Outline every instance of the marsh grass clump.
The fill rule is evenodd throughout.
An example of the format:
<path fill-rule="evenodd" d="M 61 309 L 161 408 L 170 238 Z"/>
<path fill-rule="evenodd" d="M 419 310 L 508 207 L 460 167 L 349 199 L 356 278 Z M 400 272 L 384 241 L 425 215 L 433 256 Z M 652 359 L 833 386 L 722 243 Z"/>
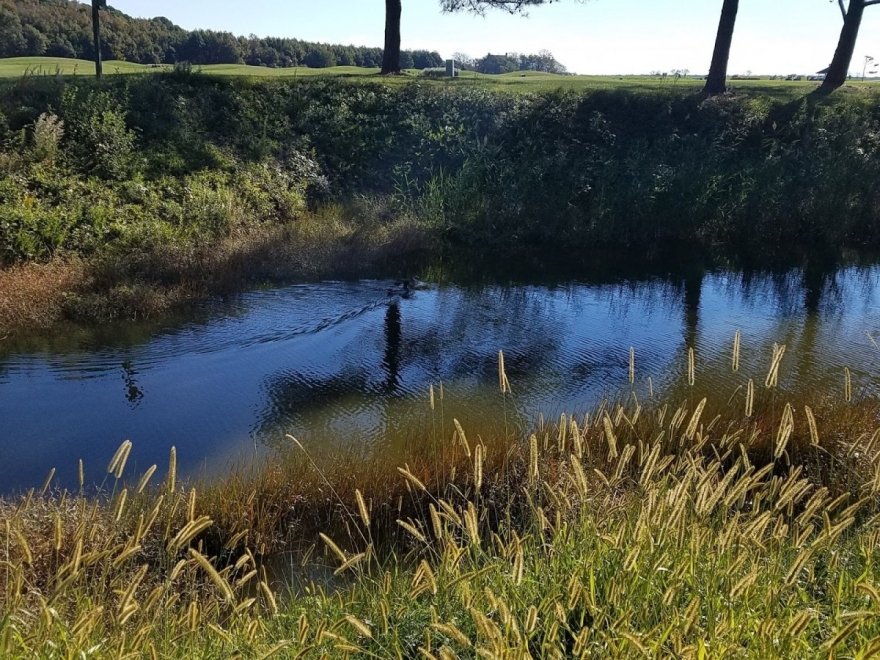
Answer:
<path fill-rule="evenodd" d="M 89 652 L 109 656 L 454 657 L 715 656 L 780 657 L 829 656 L 872 657 L 880 651 L 880 572 L 876 560 L 880 531 L 880 408 L 872 397 L 840 392 L 797 396 L 781 389 L 782 346 L 766 372 L 750 373 L 740 361 L 741 341 L 735 341 L 731 366 L 747 384 L 731 394 L 701 389 L 700 369 L 666 394 L 638 397 L 636 352 L 631 352 L 629 390 L 586 413 L 523 427 L 515 412 L 516 383 L 510 383 L 499 355 L 499 396 L 504 398 L 504 418 L 482 428 L 443 418 L 443 388 L 432 389 L 425 403 L 436 417 L 427 438 L 375 452 L 324 453 L 290 437 L 290 454 L 258 470 L 206 485 L 179 482 L 172 450 L 167 472 L 154 466 L 137 482 L 123 479 L 130 443 L 124 443 L 111 461 L 101 495 L 54 491 L 50 475 L 42 490 L 0 504 L 0 653 L 8 657 Z M 283 552 L 297 571 L 279 574 L 272 559 Z"/>

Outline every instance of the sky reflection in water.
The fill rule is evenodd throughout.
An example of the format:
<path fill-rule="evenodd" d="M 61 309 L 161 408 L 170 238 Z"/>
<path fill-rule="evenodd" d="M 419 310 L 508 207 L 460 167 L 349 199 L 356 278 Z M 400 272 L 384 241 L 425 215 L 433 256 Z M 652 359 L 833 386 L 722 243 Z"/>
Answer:
<path fill-rule="evenodd" d="M 212 474 L 247 456 L 264 456 L 286 444 L 286 432 L 308 442 L 366 443 L 391 432 L 417 434 L 430 423 L 426 394 L 430 383 L 444 382 L 447 403 L 463 421 L 501 404 L 497 389 L 497 352 L 503 349 L 518 411 L 526 417 L 587 409 L 602 396 L 627 384 L 629 346 L 635 347 L 640 387 L 650 375 L 657 389 L 682 375 L 688 345 L 695 345 L 699 359 L 698 378 L 715 379 L 723 387 L 732 337 L 737 328 L 743 333 L 743 372 L 764 370 L 774 341 L 789 346 L 781 377 L 800 386 L 840 388 L 844 364 L 852 369 L 856 388 L 880 389 L 880 324 L 880 267 L 849 267 L 830 273 L 741 274 L 725 272 L 600 284 L 434 287 L 402 297 L 388 295 L 389 282 L 327 282 L 247 294 L 193 318 L 139 330 L 130 325 L 0 347 L 0 473 L 0 491 L 7 493 L 39 485 L 54 465 L 62 485 L 76 486 L 77 459 L 84 458 L 89 481 L 101 481 L 108 460 L 123 439 L 135 442 L 129 466 L 134 474 L 155 463 L 165 467 L 170 446 L 176 445 L 183 474 Z"/>

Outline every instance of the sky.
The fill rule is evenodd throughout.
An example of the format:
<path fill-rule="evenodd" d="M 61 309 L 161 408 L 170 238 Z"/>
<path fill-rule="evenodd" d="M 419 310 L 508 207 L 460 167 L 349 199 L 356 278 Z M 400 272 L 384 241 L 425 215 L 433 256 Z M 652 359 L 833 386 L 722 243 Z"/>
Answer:
<path fill-rule="evenodd" d="M 722 0 L 590 0 L 585 3 L 574 0 L 561 0 L 556 4 L 532 8 L 526 18 L 495 11 L 482 17 L 465 14 L 449 15 L 441 13 L 438 0 L 403 0 L 402 39 L 403 48 L 437 50 L 446 58 L 460 51 L 476 58 L 489 53 L 551 51 L 571 72 L 610 75 L 686 69 L 695 74 L 706 73 L 711 56 Z M 384 32 L 384 2 L 380 0 L 141 0 L 110 0 L 110 4 L 129 14 L 142 17 L 163 16 L 188 29 L 200 28 L 229 31 L 239 35 L 277 36 L 332 43 L 381 46 Z M 741 0 L 729 69 L 731 74 L 810 74 L 830 64 L 843 20 L 835 0 Z M 853 72 L 861 73 L 865 55 L 875 55 L 880 62 L 880 6 L 867 8 L 853 62 Z"/>

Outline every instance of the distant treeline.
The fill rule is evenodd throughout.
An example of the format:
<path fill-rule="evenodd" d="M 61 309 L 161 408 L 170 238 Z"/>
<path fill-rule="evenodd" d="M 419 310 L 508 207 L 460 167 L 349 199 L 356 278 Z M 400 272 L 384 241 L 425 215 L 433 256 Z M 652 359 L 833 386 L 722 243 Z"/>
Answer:
<path fill-rule="evenodd" d="M 561 74 L 567 72 L 566 67 L 556 60 L 552 53 L 543 49 L 540 53 L 527 55 L 515 53 L 501 54 L 487 54 L 484 58 L 473 59 L 466 55 L 456 54 L 455 58 L 460 68 L 464 70 L 472 70 L 487 74 L 501 74 L 519 71 L 534 71 Z"/>
<path fill-rule="evenodd" d="M 196 64 L 245 64 L 273 67 L 285 67 L 303 65 L 315 68 L 342 66 L 381 67 L 382 48 L 314 43 L 287 38 L 238 37 L 230 33 L 205 30 L 187 31 L 165 18 L 136 19 L 110 7 L 102 16 L 103 58 L 150 64 L 171 63 L 187 61 Z M 94 59 L 90 6 L 71 0 L 0 0 L 0 57 L 29 56 L 50 56 Z M 401 64 L 403 68 L 421 69 L 444 65 L 440 53 L 421 50 L 402 52 Z"/>

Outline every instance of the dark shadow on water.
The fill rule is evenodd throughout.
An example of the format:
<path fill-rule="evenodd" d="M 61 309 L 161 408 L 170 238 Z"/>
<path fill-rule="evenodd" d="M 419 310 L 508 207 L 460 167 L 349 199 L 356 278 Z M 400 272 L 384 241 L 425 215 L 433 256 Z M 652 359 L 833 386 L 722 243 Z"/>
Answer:
<path fill-rule="evenodd" d="M 136 408 L 144 397 L 144 391 L 138 386 L 137 379 L 138 373 L 129 359 L 122 364 L 123 378 L 125 389 L 125 397 L 133 409 Z"/>
<path fill-rule="evenodd" d="M 398 388 L 401 357 L 401 346 L 402 336 L 400 302 L 395 299 L 389 303 L 385 317 L 385 351 L 382 364 L 387 374 L 385 390 L 388 394 L 393 394 Z"/>

